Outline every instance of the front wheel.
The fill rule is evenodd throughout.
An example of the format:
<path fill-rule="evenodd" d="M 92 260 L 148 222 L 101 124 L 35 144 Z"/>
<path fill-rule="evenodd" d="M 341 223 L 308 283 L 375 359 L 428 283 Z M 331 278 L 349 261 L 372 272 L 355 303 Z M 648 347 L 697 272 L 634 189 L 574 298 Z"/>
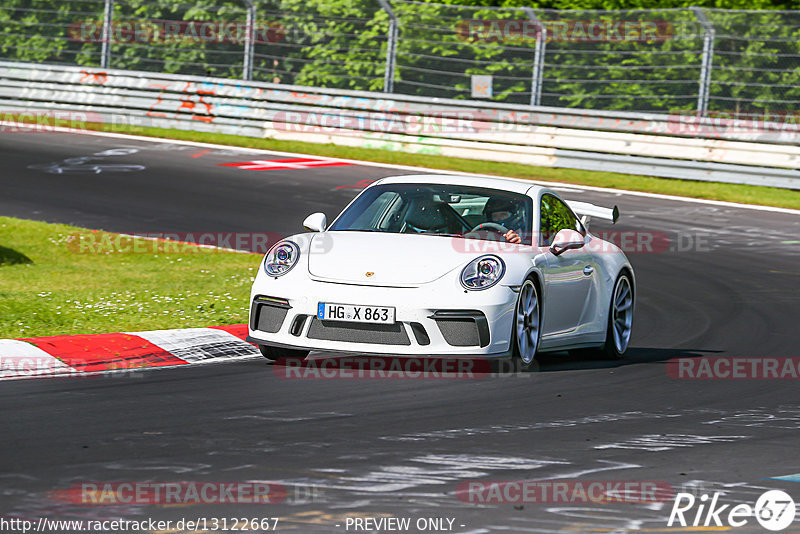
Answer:
<path fill-rule="evenodd" d="M 274 363 L 277 359 L 296 358 L 301 359 L 306 357 L 310 351 L 304 350 L 287 349 L 265 345 L 259 345 L 258 347 L 261 353 L 268 361 L 268 363 Z"/>
<path fill-rule="evenodd" d="M 520 361 L 523 369 L 528 369 L 534 362 L 540 340 L 541 309 L 539 292 L 537 287 L 531 279 L 527 279 L 521 287 L 515 311 L 513 337 L 514 357 Z"/>
<path fill-rule="evenodd" d="M 603 356 L 609 359 L 621 359 L 627 349 L 631 337 L 633 313 L 633 290 L 629 275 L 623 273 L 617 278 L 612 295 L 609 310 L 609 317 L 605 344 L 601 350 Z"/>

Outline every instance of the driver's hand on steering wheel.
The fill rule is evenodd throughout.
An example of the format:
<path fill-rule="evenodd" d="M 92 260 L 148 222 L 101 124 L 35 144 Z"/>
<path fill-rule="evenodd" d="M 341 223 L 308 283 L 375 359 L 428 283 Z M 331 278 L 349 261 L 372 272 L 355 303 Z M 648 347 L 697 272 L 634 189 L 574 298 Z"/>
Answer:
<path fill-rule="evenodd" d="M 511 230 L 510 229 L 507 233 L 503 234 L 503 237 L 509 242 L 514 244 L 518 244 L 521 243 L 521 237 L 515 231 Z"/>

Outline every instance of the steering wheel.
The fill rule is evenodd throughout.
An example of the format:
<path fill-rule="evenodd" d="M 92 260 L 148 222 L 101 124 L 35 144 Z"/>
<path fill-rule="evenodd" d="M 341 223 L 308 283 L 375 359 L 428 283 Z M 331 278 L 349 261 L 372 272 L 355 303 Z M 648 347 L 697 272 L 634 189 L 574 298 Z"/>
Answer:
<path fill-rule="evenodd" d="M 509 229 L 500 224 L 491 222 L 485 222 L 476 226 L 466 234 L 470 234 L 482 230 L 489 230 L 503 235 L 509 232 Z"/>

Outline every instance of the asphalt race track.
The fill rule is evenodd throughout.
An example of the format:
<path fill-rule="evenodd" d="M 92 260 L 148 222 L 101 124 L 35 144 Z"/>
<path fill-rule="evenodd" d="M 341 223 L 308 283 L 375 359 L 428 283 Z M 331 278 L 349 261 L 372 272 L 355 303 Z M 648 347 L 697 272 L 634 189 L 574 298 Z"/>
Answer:
<path fill-rule="evenodd" d="M 800 483 L 772 478 L 800 473 L 800 397 L 797 379 L 692 380 L 671 378 L 666 369 L 668 359 L 687 357 L 797 358 L 800 335 L 800 216 L 587 190 L 576 187 L 560 190 L 566 198 L 620 206 L 620 229 L 666 236 L 666 246 L 656 252 L 630 252 L 639 289 L 631 348 L 622 362 L 593 361 L 563 354 L 547 357 L 537 371 L 461 380 L 286 380 L 260 360 L 142 372 L 123 378 L 21 380 L 0 382 L 0 497 L 4 517 L 84 519 L 279 518 L 278 532 L 355 532 L 352 518 L 452 518 L 452 530 L 429 528 L 408 531 L 475 533 L 682 531 L 666 528 L 672 502 L 612 502 L 472 503 L 460 484 L 471 481 L 655 481 L 681 492 L 693 487 L 697 496 L 721 491 L 720 502 L 753 504 L 766 489 L 783 489 L 800 502 Z M 303 169 L 255 171 L 217 165 L 280 156 L 76 134 L 2 134 L 0 137 L 0 214 L 123 232 L 298 232 L 307 213 L 324 210 L 331 218 L 355 195 L 357 182 L 410 171 L 356 165 Z M 130 505 L 79 505 L 59 497 L 61 490 L 84 482 L 271 481 L 285 485 L 287 498 L 276 504 Z M 754 518 L 735 532 L 763 532 Z"/>

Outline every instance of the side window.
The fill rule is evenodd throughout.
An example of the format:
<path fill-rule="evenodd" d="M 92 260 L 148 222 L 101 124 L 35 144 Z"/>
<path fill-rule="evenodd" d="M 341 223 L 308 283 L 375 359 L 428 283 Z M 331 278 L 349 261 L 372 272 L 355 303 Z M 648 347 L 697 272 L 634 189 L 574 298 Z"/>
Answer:
<path fill-rule="evenodd" d="M 552 240 L 559 231 L 563 229 L 569 229 L 584 232 L 581 224 L 564 202 L 554 196 L 549 194 L 544 194 L 541 199 L 540 226 L 540 246 L 548 246 L 552 244 Z"/>

